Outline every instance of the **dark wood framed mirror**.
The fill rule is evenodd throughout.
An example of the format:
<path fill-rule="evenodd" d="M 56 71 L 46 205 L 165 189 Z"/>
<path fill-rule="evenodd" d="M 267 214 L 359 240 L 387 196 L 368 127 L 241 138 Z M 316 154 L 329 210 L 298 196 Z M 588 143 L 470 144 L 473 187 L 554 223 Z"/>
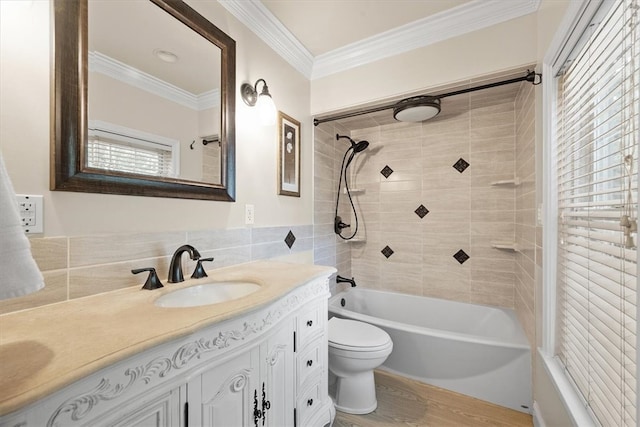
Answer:
<path fill-rule="evenodd" d="M 51 171 L 50 182 L 51 190 L 226 201 L 235 200 L 235 41 L 184 2 L 177 0 L 147 0 L 154 12 L 163 11 L 162 15 L 187 27 L 200 42 L 203 37 L 219 55 L 219 69 L 212 69 L 211 74 L 216 76 L 219 87 L 215 89 L 219 107 L 216 111 L 217 133 L 212 135 L 194 133 L 193 138 L 175 139 L 183 158 L 195 151 L 193 147 L 217 147 L 216 161 L 219 165 L 214 179 L 200 179 L 189 174 L 183 176 L 173 173 L 163 175 L 144 172 L 137 166 L 129 171 L 99 166 L 88 160 L 93 149 L 87 143 L 96 132 L 88 123 L 95 122 L 89 115 L 89 19 L 89 0 L 53 0 L 54 14 L 53 29 L 54 43 L 52 80 L 51 161 Z M 140 27 L 151 26 L 148 21 L 139 22 Z M 129 123 L 127 127 L 116 125 L 116 129 L 128 129 L 132 127 Z M 124 4 L 129 2 L 98 2 Z M 126 137 L 133 141 L 136 135 Z M 143 112 L 147 108 L 136 108 Z M 150 134 L 145 130 L 142 135 Z M 161 119 L 166 123 L 170 119 Z"/>

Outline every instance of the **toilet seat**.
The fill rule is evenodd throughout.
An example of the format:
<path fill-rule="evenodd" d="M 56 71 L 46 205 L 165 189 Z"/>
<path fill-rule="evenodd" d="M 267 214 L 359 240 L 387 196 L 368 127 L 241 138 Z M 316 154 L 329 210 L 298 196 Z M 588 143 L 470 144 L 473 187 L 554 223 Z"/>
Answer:
<path fill-rule="evenodd" d="M 361 352 L 374 352 L 388 349 L 392 344 L 390 336 L 383 330 L 377 327 L 363 322 L 333 317 L 329 321 L 329 331 L 328 335 L 329 347 L 346 351 Z"/>

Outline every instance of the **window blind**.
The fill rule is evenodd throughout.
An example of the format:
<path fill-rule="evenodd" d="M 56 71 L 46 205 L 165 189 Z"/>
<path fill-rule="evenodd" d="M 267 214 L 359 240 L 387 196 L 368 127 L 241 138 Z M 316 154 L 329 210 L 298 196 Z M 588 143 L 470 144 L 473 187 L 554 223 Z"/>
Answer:
<path fill-rule="evenodd" d="M 638 0 L 619 0 L 604 3 L 608 9 L 597 14 L 599 22 L 593 22 L 578 44 L 582 47 L 574 54 L 558 79 L 557 165 L 558 201 L 557 334 L 556 353 L 595 421 L 605 426 L 636 426 L 636 311 L 637 259 L 636 248 L 638 207 L 637 202 L 639 72 Z"/>
<path fill-rule="evenodd" d="M 90 129 L 87 148 L 87 166 L 107 170 L 146 175 L 167 177 L 175 175 L 174 168 L 173 147 L 168 145 L 103 130 Z"/>

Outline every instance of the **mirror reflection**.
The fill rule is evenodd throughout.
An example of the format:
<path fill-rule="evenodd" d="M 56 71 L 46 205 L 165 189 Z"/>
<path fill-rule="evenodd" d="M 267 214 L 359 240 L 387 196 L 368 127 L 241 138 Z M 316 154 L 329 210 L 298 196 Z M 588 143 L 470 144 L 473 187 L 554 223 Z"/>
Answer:
<path fill-rule="evenodd" d="M 222 162 L 220 138 L 221 109 L 220 105 L 221 71 L 221 49 L 150 1 L 115 2 L 99 0 L 89 0 L 88 5 L 88 128 L 83 160 L 85 167 L 113 172 L 168 178 L 214 184 L 222 183 Z"/>

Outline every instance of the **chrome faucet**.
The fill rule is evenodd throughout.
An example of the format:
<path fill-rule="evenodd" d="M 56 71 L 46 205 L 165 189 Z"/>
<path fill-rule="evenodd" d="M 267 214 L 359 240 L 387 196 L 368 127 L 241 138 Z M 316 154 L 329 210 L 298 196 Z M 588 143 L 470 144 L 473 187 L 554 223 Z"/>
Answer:
<path fill-rule="evenodd" d="M 181 260 L 182 255 L 184 252 L 188 252 L 192 260 L 198 260 L 201 256 L 199 252 L 192 246 L 187 244 L 180 247 L 175 251 L 172 257 L 169 269 L 168 282 L 171 283 L 178 283 L 184 281 Z"/>

